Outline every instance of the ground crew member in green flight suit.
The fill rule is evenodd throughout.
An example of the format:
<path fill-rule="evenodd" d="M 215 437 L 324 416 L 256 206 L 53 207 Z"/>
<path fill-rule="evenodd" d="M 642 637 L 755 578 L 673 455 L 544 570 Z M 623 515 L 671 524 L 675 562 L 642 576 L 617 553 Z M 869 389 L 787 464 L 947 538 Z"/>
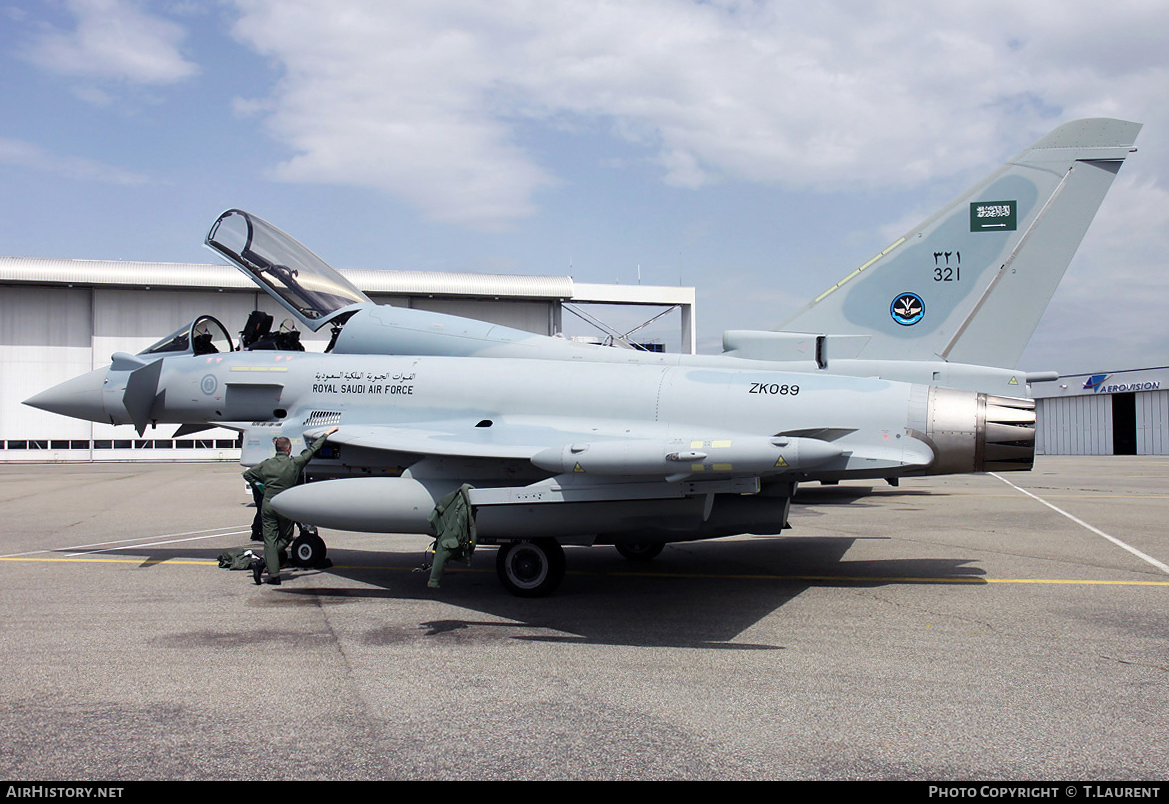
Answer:
<path fill-rule="evenodd" d="M 280 554 L 287 549 L 293 538 L 293 522 L 277 513 L 271 505 L 272 498 L 281 492 L 296 485 L 299 481 L 302 469 L 324 445 L 329 435 L 337 431 L 339 427 L 333 427 L 295 458 L 291 456 L 291 441 L 285 437 L 280 437 L 275 440 L 276 455 L 245 471 L 242 476 L 250 484 L 259 485 L 263 492 L 261 511 L 264 542 L 264 562 L 254 561 L 251 567 L 255 584 L 260 584 L 262 572 L 266 566 L 269 584 L 280 584 Z"/>
<path fill-rule="evenodd" d="M 434 557 L 428 587 L 438 589 L 447 560 L 454 560 L 469 564 L 476 545 L 476 532 L 473 509 L 469 497 L 470 485 L 464 484 L 458 489 L 445 496 L 438 502 L 428 518 L 430 526 L 436 537 L 433 547 Z"/>

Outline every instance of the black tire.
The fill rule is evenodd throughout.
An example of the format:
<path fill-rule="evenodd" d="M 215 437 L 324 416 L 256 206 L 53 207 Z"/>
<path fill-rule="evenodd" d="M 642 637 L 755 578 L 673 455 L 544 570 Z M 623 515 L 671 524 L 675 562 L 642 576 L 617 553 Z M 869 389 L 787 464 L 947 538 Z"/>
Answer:
<path fill-rule="evenodd" d="M 515 596 L 529 598 L 546 596 L 556 589 L 565 576 L 565 557 L 560 544 L 553 539 L 542 538 L 529 541 L 515 542 L 501 545 L 497 553 L 496 568 L 499 579 L 508 592 Z"/>
<path fill-rule="evenodd" d="M 306 533 L 294 539 L 291 545 L 291 560 L 295 566 L 303 568 L 314 568 L 323 563 L 327 554 L 327 547 L 323 539 L 314 533 Z"/>
<path fill-rule="evenodd" d="M 650 561 L 661 553 L 664 548 L 664 543 L 660 542 L 644 542 L 642 543 L 623 543 L 614 545 L 618 552 L 627 559 L 635 561 Z"/>

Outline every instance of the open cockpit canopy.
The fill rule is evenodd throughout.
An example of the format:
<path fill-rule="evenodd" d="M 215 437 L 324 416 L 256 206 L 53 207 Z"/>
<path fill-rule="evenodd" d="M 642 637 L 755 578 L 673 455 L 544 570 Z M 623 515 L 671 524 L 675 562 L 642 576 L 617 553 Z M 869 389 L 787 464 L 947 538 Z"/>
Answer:
<path fill-rule="evenodd" d="M 254 215 L 238 209 L 231 209 L 219 216 L 206 237 L 205 244 L 237 267 L 255 281 L 294 315 L 299 322 L 315 332 L 342 311 L 359 304 L 372 303 L 368 297 L 310 250 L 281 230 Z"/>

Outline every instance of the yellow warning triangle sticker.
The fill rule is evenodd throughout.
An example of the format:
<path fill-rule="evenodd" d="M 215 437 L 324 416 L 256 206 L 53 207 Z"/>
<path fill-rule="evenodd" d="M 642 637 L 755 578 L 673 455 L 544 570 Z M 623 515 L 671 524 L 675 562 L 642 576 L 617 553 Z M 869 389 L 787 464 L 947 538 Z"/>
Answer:
<path fill-rule="evenodd" d="M 1018 385 L 1018 381 L 1017 380 L 1014 376 L 1009 380 L 1008 384 L 1011 385 Z"/>
<path fill-rule="evenodd" d="M 586 473 L 582 466 L 578 463 L 575 464 L 573 472 L 576 473 Z"/>
<path fill-rule="evenodd" d="M 775 464 L 776 467 L 784 467 L 789 466 L 783 457 L 784 456 L 780 456 Z"/>

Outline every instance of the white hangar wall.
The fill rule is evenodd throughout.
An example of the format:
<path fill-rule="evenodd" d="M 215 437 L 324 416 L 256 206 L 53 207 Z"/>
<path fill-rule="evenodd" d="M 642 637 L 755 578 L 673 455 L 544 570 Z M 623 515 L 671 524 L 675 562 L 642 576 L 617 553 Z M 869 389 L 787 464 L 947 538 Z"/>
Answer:
<path fill-rule="evenodd" d="M 1037 383 L 1032 387 L 1037 406 L 1036 451 L 1041 454 L 1106 455 L 1169 455 L 1169 366 L 1092 374 L 1070 375 L 1053 382 Z"/>
<path fill-rule="evenodd" d="M 175 460 L 238 459 L 237 433 L 219 428 L 175 438 L 176 425 L 159 426 L 139 436 L 133 427 L 84 422 L 21 405 L 24 399 L 73 377 L 107 365 L 114 351 L 138 353 L 203 314 L 220 319 L 235 340 L 252 309 L 264 310 L 280 323 L 288 313 L 234 268 L 216 265 L 62 260 L 0 257 L 0 461 Z M 694 288 L 582 285 L 567 277 L 373 271 L 342 271 L 375 302 L 455 314 L 550 336 L 561 330 L 563 304 L 620 303 L 681 309 L 681 343 L 694 352 Z M 301 332 L 302 344 L 310 351 L 324 351 L 330 337 L 327 329 L 319 333 Z"/>
<path fill-rule="evenodd" d="M 279 321 L 281 312 L 265 293 L 195 291 L 0 285 L 0 442 L 0 461 L 84 460 L 166 458 L 173 459 L 230 459 L 238 456 L 237 433 L 218 428 L 198 434 L 199 438 L 172 439 L 175 426 L 152 429 L 140 436 L 130 427 L 87 422 L 36 410 L 20 403 L 33 394 L 86 372 L 106 366 L 113 352 L 138 353 L 203 313 L 215 317 L 237 333 L 253 308 L 263 309 Z M 310 333 L 305 348 L 323 350 L 328 341 Z"/>
<path fill-rule="evenodd" d="M 1037 400 L 1037 418 L 1036 451 L 1043 454 L 1112 455 L 1112 428 L 1111 407 L 1108 398 L 1077 397 Z"/>
<path fill-rule="evenodd" d="M 1137 454 L 1169 455 L 1169 390 L 1150 393 L 1148 392 L 1137 393 L 1136 400 Z"/>

